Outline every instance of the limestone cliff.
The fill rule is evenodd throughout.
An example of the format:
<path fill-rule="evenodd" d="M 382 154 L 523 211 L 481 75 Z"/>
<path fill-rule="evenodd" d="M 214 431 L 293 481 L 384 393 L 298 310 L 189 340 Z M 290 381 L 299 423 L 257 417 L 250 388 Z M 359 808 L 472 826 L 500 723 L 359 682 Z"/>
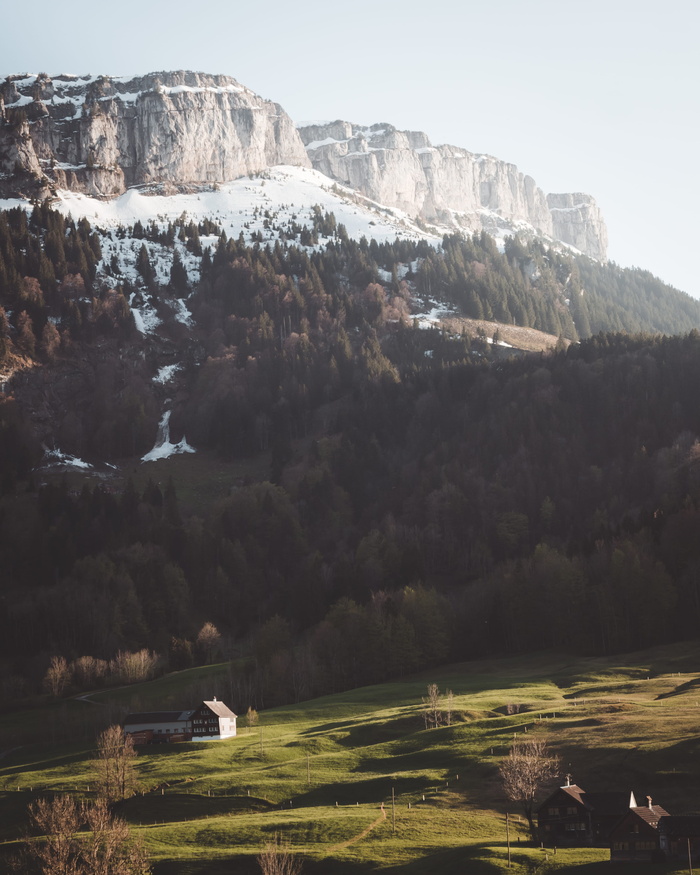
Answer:
<path fill-rule="evenodd" d="M 600 210 L 591 196 L 583 193 L 572 194 L 547 194 L 547 202 L 552 215 L 554 237 L 573 246 L 596 259 L 605 260 L 607 256 L 607 230 Z"/>
<path fill-rule="evenodd" d="M 216 184 L 282 164 L 313 168 L 386 206 L 401 209 L 411 216 L 467 230 L 517 231 L 556 238 L 602 261 L 606 258 L 607 236 L 604 222 L 591 196 L 581 194 L 545 195 L 532 178 L 521 173 L 515 165 L 450 145 L 433 146 L 424 132 L 400 131 L 387 123 L 364 128 L 342 121 L 296 127 L 281 107 L 254 94 L 231 77 L 180 71 L 147 74 L 141 77 L 13 75 L 0 82 L 0 195 L 46 196 L 59 187 L 107 198 L 118 196 L 133 186 L 157 186 L 163 191 Z"/>
<path fill-rule="evenodd" d="M 19 167 L 42 185 L 52 184 L 108 198 L 122 193 L 130 186 L 160 183 L 180 186 L 222 182 L 280 164 L 311 165 L 291 119 L 279 105 L 263 99 L 229 77 L 181 71 L 149 74 L 139 78 L 48 76 L 7 77 L 0 85 L 0 174 L 4 175 L 6 191 L 10 182 L 17 188 Z"/>
<path fill-rule="evenodd" d="M 545 195 L 532 178 L 521 173 L 516 166 L 486 155 L 472 153 L 464 149 L 447 145 L 434 147 L 423 132 L 400 131 L 385 123 L 363 128 L 341 120 L 332 123 L 301 126 L 299 131 L 315 169 L 385 205 L 401 209 L 411 215 L 472 230 L 516 230 L 527 226 L 536 234 L 549 236 L 567 243 L 598 259 L 606 259 L 607 235 L 603 220 L 592 198 L 587 195 Z"/>

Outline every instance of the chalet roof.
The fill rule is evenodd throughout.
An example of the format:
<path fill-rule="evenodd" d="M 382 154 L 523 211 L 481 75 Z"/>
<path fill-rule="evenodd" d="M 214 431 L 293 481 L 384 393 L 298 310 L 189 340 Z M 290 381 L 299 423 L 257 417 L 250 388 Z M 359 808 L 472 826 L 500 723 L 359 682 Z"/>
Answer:
<path fill-rule="evenodd" d="M 150 724 L 184 722 L 190 718 L 193 712 L 191 711 L 159 711 L 157 712 L 144 712 L 129 714 L 124 720 L 124 725 L 141 724 Z"/>
<path fill-rule="evenodd" d="M 576 784 L 571 784 L 557 789 L 540 807 L 538 811 L 545 810 L 553 798 L 562 792 L 587 810 L 601 816 L 608 815 L 620 815 L 624 813 L 636 802 L 634 795 L 624 791 L 602 792 L 589 793 Z"/>
<path fill-rule="evenodd" d="M 659 805 L 649 805 L 645 806 L 640 806 L 629 809 L 650 826 L 656 829 L 658 826 L 660 818 L 665 816 L 669 816 L 668 812 Z"/>
<path fill-rule="evenodd" d="M 566 794 L 572 797 L 575 801 L 584 806 L 588 807 L 583 798 L 586 794 L 584 790 L 577 785 L 575 784 L 558 788 Z"/>
<path fill-rule="evenodd" d="M 677 816 L 665 815 L 660 818 L 658 822 L 658 830 L 669 836 L 681 838 L 700 837 L 700 816 Z"/>
<path fill-rule="evenodd" d="M 584 798 L 586 805 L 598 815 L 619 815 L 624 813 L 628 809 L 636 804 L 636 800 L 631 792 L 619 791 L 613 791 L 611 792 L 601 792 L 585 793 Z"/>
<path fill-rule="evenodd" d="M 237 716 L 222 702 L 215 699 L 211 701 L 205 701 L 202 703 L 211 709 L 217 716 L 222 717 L 234 718 Z"/>

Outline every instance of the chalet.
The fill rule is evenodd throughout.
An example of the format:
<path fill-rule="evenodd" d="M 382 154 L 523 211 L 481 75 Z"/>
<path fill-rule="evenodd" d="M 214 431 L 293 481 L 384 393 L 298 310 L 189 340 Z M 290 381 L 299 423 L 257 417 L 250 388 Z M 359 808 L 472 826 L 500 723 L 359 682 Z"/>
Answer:
<path fill-rule="evenodd" d="M 661 806 L 652 804 L 651 797 L 647 797 L 647 805 L 631 807 L 627 813 L 614 828 L 610 835 L 611 861 L 630 862 L 651 862 L 661 859 L 659 823 L 661 818 L 670 816 Z"/>
<path fill-rule="evenodd" d="M 217 701 L 215 697 L 212 701 L 203 701 L 199 707 L 192 713 L 192 740 L 225 739 L 236 735 L 236 716 L 223 702 Z"/>
<path fill-rule="evenodd" d="M 555 846 L 567 846 L 606 845 L 610 832 L 630 808 L 637 805 L 633 792 L 587 792 L 575 784 L 570 784 L 567 779 L 567 784 L 559 788 L 547 798 L 537 811 L 538 829 L 541 840 Z"/>
<path fill-rule="evenodd" d="M 658 823 L 659 841 L 660 849 L 665 859 L 688 861 L 689 857 L 694 861 L 700 860 L 700 816 L 672 816 L 661 816 Z"/>
<path fill-rule="evenodd" d="M 124 722 L 124 732 L 132 737 L 136 744 L 197 740 L 218 740 L 236 736 L 236 716 L 225 704 L 214 697 L 211 701 L 204 701 L 194 710 L 180 711 L 142 712 L 128 715 Z"/>

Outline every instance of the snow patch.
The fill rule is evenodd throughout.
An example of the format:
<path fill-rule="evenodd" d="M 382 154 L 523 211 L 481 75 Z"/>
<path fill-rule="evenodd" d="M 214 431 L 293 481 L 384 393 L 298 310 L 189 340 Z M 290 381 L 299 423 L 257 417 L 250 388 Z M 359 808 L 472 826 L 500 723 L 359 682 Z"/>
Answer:
<path fill-rule="evenodd" d="M 173 455 L 183 453 L 194 453 L 197 451 L 193 447 L 188 444 L 184 435 L 180 442 L 173 444 L 170 440 L 170 432 L 169 423 L 172 411 L 166 411 L 160 420 L 156 442 L 152 450 L 141 458 L 142 462 L 156 461 L 162 459 L 168 458 Z"/>
<path fill-rule="evenodd" d="M 159 369 L 156 375 L 152 380 L 163 385 L 173 379 L 174 375 L 182 368 L 182 364 L 177 364 L 165 365 Z"/>
<path fill-rule="evenodd" d="M 74 456 L 66 454 L 55 448 L 51 449 L 42 444 L 44 451 L 44 464 L 48 467 L 60 466 L 63 467 L 70 467 L 84 469 L 90 469 L 94 466 Z"/>

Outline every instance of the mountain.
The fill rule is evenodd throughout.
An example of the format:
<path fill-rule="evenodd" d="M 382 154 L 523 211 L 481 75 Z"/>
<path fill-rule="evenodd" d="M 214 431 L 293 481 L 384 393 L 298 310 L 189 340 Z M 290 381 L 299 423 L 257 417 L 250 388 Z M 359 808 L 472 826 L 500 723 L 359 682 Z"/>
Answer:
<path fill-rule="evenodd" d="M 133 78 L 101 76 L 9 76 L 0 86 L 0 116 L 3 122 L 0 138 L 0 171 L 6 192 L 12 189 L 26 190 L 30 183 L 45 194 L 63 188 L 109 198 L 123 193 L 131 186 L 154 185 L 212 185 L 281 164 L 311 166 L 291 119 L 279 105 L 263 99 L 230 77 L 180 71 L 155 73 Z M 21 168 L 24 178 L 15 178 Z"/>
<path fill-rule="evenodd" d="M 583 194 L 544 194 L 532 178 L 521 173 L 516 166 L 488 155 L 478 154 L 450 145 L 433 146 L 424 132 L 400 131 L 388 124 L 378 124 L 365 128 L 343 121 L 302 125 L 299 130 L 314 168 L 377 201 L 428 221 L 471 231 L 483 229 L 491 233 L 505 230 L 511 233 L 523 231 L 560 240 L 599 260 L 606 260 L 607 232 L 601 213 L 591 196 Z"/>
<path fill-rule="evenodd" d="M 482 230 L 501 234 L 518 232 L 560 240 L 601 261 L 606 259 L 607 233 L 600 212 L 589 194 L 545 195 L 531 177 L 521 174 L 515 165 L 453 146 L 433 147 L 424 132 L 400 132 L 387 123 L 364 129 L 343 121 L 295 127 L 281 106 L 261 98 L 230 77 L 179 71 L 154 73 L 139 77 L 21 75 L 7 77 L 0 86 L 0 193 L 48 196 L 65 189 L 100 197 L 116 197 L 132 186 L 148 186 L 166 192 L 222 183 L 279 165 L 310 167 L 385 206 L 449 229 Z"/>
<path fill-rule="evenodd" d="M 297 657 L 309 668 L 307 690 L 328 691 L 468 655 L 575 644 L 590 652 L 644 646 L 692 633 L 697 623 L 697 524 L 700 511 L 699 442 L 700 304 L 641 270 L 624 270 L 553 239 L 568 235 L 580 250 L 603 245 L 603 228 L 591 199 L 579 194 L 546 196 L 511 165 L 449 147 L 431 147 L 425 135 L 345 125 L 295 128 L 280 109 L 226 78 L 174 72 L 131 79 L 14 76 L 4 81 L 0 147 L 5 195 L 0 207 L 0 691 L 10 699 L 39 688 L 52 656 L 113 658 L 120 651 L 157 650 L 173 667 L 195 658 L 197 630 L 211 621 L 245 653 L 271 654 L 290 667 Z M 273 700 L 293 689 L 255 671 L 257 695 Z M 365 662 L 339 659 L 333 645 L 347 634 Z"/>

